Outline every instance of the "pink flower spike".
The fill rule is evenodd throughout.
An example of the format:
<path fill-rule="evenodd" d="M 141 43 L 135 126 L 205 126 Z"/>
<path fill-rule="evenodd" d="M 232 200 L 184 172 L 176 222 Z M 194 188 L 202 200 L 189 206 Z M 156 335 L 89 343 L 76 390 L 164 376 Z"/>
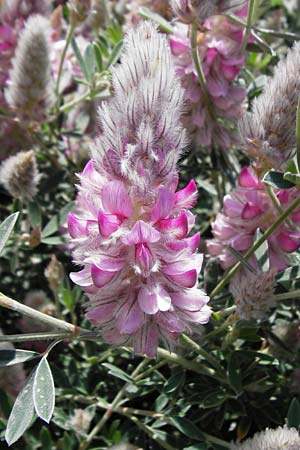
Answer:
<path fill-rule="evenodd" d="M 190 181 L 186 187 L 179 191 L 175 193 L 175 197 L 176 199 L 175 201 L 176 205 L 186 209 L 188 209 L 194 206 L 196 202 L 197 198 L 197 186 L 194 180 L 190 180 Z"/>
<path fill-rule="evenodd" d="M 171 304 L 171 298 L 167 291 L 160 286 L 145 286 L 140 289 L 138 296 L 138 302 L 141 309 L 143 311 L 147 314 L 155 314 L 159 311 L 169 311 Z"/>
<path fill-rule="evenodd" d="M 123 182 L 119 181 L 112 181 L 104 186 L 102 193 L 102 199 L 104 210 L 112 214 L 116 214 L 122 218 L 127 218 L 131 216 L 132 212 L 132 204 L 128 193 L 124 186 Z"/>
<path fill-rule="evenodd" d="M 89 236 L 89 234 L 87 226 L 87 221 L 78 219 L 72 213 L 68 213 L 67 224 L 68 222 L 68 230 L 71 237 L 75 239 L 78 238 L 85 237 Z"/>
<path fill-rule="evenodd" d="M 278 242 L 280 246 L 282 249 L 283 250 L 289 253 L 294 251 L 299 247 L 299 243 L 291 238 L 289 235 L 283 232 L 280 232 L 278 236 Z"/>
<path fill-rule="evenodd" d="M 112 280 L 116 273 L 115 271 L 108 271 L 101 269 L 95 265 L 92 265 L 91 272 L 92 280 L 96 287 L 100 288 L 104 286 Z"/>
<path fill-rule="evenodd" d="M 153 208 L 151 215 L 151 220 L 155 223 L 161 219 L 162 219 L 168 216 L 173 208 L 176 196 L 177 195 L 172 192 L 171 193 L 168 189 L 162 188 L 160 188 L 158 194 L 157 202 Z"/>
<path fill-rule="evenodd" d="M 178 217 L 165 219 L 161 219 L 157 224 L 158 228 L 163 232 L 166 233 L 170 233 L 175 237 L 179 239 L 183 239 L 187 234 L 189 229 L 188 218 L 186 213 L 182 212 Z"/>
<path fill-rule="evenodd" d="M 263 212 L 260 207 L 250 202 L 246 203 L 241 213 L 241 218 L 244 219 L 252 219 L 259 215 Z"/>
<path fill-rule="evenodd" d="M 154 243 L 160 241 L 160 233 L 154 228 L 150 225 L 139 219 L 135 224 L 130 232 L 126 236 L 122 238 L 122 242 L 126 245 L 135 245 L 145 243 Z"/>
<path fill-rule="evenodd" d="M 100 210 L 98 214 L 98 225 L 99 231 L 102 236 L 102 237 L 107 238 L 114 232 L 117 230 L 122 223 L 122 221 L 117 215 L 113 214 L 105 214 Z"/>

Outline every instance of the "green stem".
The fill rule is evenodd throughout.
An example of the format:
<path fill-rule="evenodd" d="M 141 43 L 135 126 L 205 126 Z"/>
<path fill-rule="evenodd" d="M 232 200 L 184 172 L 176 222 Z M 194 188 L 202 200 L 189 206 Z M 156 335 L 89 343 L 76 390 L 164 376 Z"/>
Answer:
<path fill-rule="evenodd" d="M 254 18 L 255 13 L 257 6 L 257 0 L 249 0 L 248 7 L 248 12 L 247 17 L 246 28 L 245 28 L 242 42 L 241 47 L 241 52 L 244 52 L 246 48 L 250 34 L 251 34 L 251 29 Z"/>
<path fill-rule="evenodd" d="M 66 332 L 49 332 L 45 333 L 38 333 L 22 334 L 6 335 L 0 336 L 0 343 L 3 342 L 23 342 L 41 340 L 62 339 L 70 338 L 69 339 L 75 338 L 78 336 L 74 336 L 74 334 Z"/>
<path fill-rule="evenodd" d="M 272 186 L 266 184 L 266 190 L 275 207 L 280 214 L 283 214 L 284 211 L 282 207 L 280 202 L 276 196 L 272 187 Z M 286 222 L 291 228 L 294 228 L 294 226 L 292 222 L 291 222 L 287 217 Z"/>
<path fill-rule="evenodd" d="M 124 396 L 127 388 L 131 383 L 126 383 L 109 406 L 102 418 L 89 434 L 86 438 L 81 444 L 78 450 L 86 450 L 91 447 L 89 446 L 93 440 L 102 429 L 105 424 L 112 414 L 115 408 L 117 407 Z M 131 375 L 131 379 L 135 380 L 135 378 L 149 361 L 146 357 L 136 368 Z"/>
<path fill-rule="evenodd" d="M 297 198 L 279 217 L 265 232 L 252 246 L 243 256 L 246 259 L 253 255 L 258 248 L 269 238 L 272 234 L 300 204 L 300 198 Z M 222 279 L 211 293 L 210 296 L 211 298 L 215 297 L 218 293 L 222 291 L 222 290 L 230 280 L 238 271 L 243 264 L 239 261 L 232 267 Z"/>
<path fill-rule="evenodd" d="M 88 331 L 67 322 L 60 320 L 29 307 L 19 302 L 8 297 L 2 293 L 0 293 L 0 306 L 7 308 L 11 310 L 19 312 L 21 314 L 43 323 L 50 327 L 65 331 L 71 333 L 69 334 L 77 335 L 81 333 L 85 333 Z"/>
<path fill-rule="evenodd" d="M 89 90 L 80 96 L 75 98 L 71 101 L 70 102 L 63 105 L 59 108 L 59 111 L 60 113 L 67 112 L 71 109 L 76 105 L 81 102 L 87 99 L 90 95 L 90 90 Z"/>
<path fill-rule="evenodd" d="M 293 299 L 297 297 L 300 298 L 300 290 L 296 290 L 294 291 L 281 294 L 278 294 L 274 296 L 275 300 L 278 301 L 284 300 Z"/>
<path fill-rule="evenodd" d="M 217 359 L 207 352 L 198 344 L 185 334 L 182 334 L 180 337 L 181 342 L 188 348 L 196 352 L 206 360 L 212 367 L 218 371 L 218 372 L 223 373 L 224 371 L 223 367 L 220 365 Z"/>
<path fill-rule="evenodd" d="M 215 116 L 212 104 L 207 90 L 206 81 L 201 62 L 198 49 L 197 36 L 198 30 L 198 26 L 197 22 L 194 22 L 191 27 L 191 36 L 190 40 L 191 44 L 192 55 L 195 67 L 199 81 L 204 101 L 207 107 L 208 111 L 212 118 Z"/>
<path fill-rule="evenodd" d="M 64 48 L 63 49 L 60 61 L 59 66 L 56 84 L 55 91 L 58 98 L 59 95 L 59 88 L 62 72 L 64 62 L 67 51 L 74 33 L 75 28 L 75 24 L 72 22 L 70 25 L 67 36 Z"/>
<path fill-rule="evenodd" d="M 208 441 L 226 448 L 231 449 L 232 449 L 232 444 L 225 441 L 216 437 L 201 431 L 201 433 L 205 436 Z"/>

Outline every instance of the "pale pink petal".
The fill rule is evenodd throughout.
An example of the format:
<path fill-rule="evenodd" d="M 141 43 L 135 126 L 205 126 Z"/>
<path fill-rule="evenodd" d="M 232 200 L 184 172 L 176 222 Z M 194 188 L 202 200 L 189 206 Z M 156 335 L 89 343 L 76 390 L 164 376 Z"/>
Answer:
<path fill-rule="evenodd" d="M 122 242 L 126 245 L 135 245 L 143 243 L 154 243 L 160 240 L 160 234 L 157 230 L 147 223 L 139 219 L 135 224 L 132 229 L 127 235 L 122 238 Z"/>
<path fill-rule="evenodd" d="M 136 250 L 135 257 L 136 255 L 136 260 L 140 267 L 144 269 L 146 272 L 150 271 L 153 265 L 153 258 L 151 253 L 147 245 L 143 244 L 139 244 L 136 246 Z"/>
<path fill-rule="evenodd" d="M 132 212 L 132 204 L 128 193 L 124 185 L 121 181 L 112 181 L 105 185 L 102 191 L 102 199 L 104 210 L 109 213 L 118 215 L 122 218 L 127 218 L 131 216 Z"/>
<path fill-rule="evenodd" d="M 93 285 L 93 280 L 92 280 L 90 267 L 85 267 L 85 268 L 78 272 L 74 272 L 70 273 L 70 277 L 73 282 L 78 285 L 82 287 L 91 286 Z"/>
<path fill-rule="evenodd" d="M 135 334 L 142 325 L 144 321 L 144 314 L 140 308 L 137 301 L 130 302 L 128 299 L 120 309 L 117 314 L 117 320 L 116 324 L 118 331 L 122 334 Z"/>
<path fill-rule="evenodd" d="M 68 230 L 71 237 L 77 239 L 75 238 L 85 237 L 89 235 L 88 229 L 87 226 L 87 221 L 85 220 L 81 220 L 75 217 L 73 213 L 68 213 L 67 224 L 68 222 Z"/>
<path fill-rule="evenodd" d="M 156 202 L 151 213 L 151 221 L 155 223 L 156 222 L 161 219 L 167 217 L 170 213 L 173 207 L 175 200 L 176 196 L 177 195 L 167 189 L 163 188 L 160 188 L 158 193 L 158 197 Z"/>
<path fill-rule="evenodd" d="M 259 180 L 258 179 L 254 173 L 247 167 L 243 167 L 239 176 L 238 179 L 239 186 L 249 188 L 256 188 L 260 186 Z"/>
<path fill-rule="evenodd" d="M 158 345 L 159 333 L 157 327 L 155 323 L 149 323 L 147 322 L 139 331 L 134 338 L 133 342 L 134 350 L 137 354 L 146 355 L 149 357 L 155 357 L 156 355 Z"/>
<path fill-rule="evenodd" d="M 116 302 L 111 302 L 99 306 L 87 312 L 86 317 L 92 322 L 97 325 L 100 325 L 112 319 L 116 309 Z"/>
<path fill-rule="evenodd" d="M 104 286 L 111 281 L 114 276 L 115 276 L 116 272 L 112 271 L 108 271 L 101 269 L 95 265 L 92 265 L 91 272 L 92 280 L 96 287 L 100 288 Z"/>
<path fill-rule="evenodd" d="M 188 292 L 184 293 L 183 292 L 179 292 L 171 294 L 172 304 L 178 307 L 178 308 L 190 311 L 199 311 L 202 307 L 208 303 L 209 297 L 202 291 L 197 289 L 193 289 Z"/>

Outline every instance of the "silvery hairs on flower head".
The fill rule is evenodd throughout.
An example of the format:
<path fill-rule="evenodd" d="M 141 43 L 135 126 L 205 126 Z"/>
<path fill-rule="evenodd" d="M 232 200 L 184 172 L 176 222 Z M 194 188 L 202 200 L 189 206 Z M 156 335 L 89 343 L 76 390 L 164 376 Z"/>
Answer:
<path fill-rule="evenodd" d="M 280 61 L 274 71 L 273 77 L 268 77 L 263 93 L 253 101 L 252 112 L 246 114 L 241 120 L 239 126 L 241 136 L 243 143 L 243 150 L 248 156 L 257 160 L 262 166 L 266 168 L 284 169 L 291 158 L 295 155 L 296 149 L 296 115 L 299 93 L 300 95 L 300 43 L 296 43 L 288 52 L 287 56 L 284 60 Z"/>
<path fill-rule="evenodd" d="M 231 450 L 300 450 L 300 439 L 298 431 L 294 428 L 290 428 L 290 429 L 286 426 L 282 427 L 279 427 L 275 429 L 267 429 L 264 431 L 255 434 L 253 438 L 247 439 L 245 442 L 241 443 L 232 444 Z"/>
<path fill-rule="evenodd" d="M 10 79 L 8 87 L 5 92 L 6 101 L 9 105 L 16 113 L 21 120 L 40 122 L 46 119 L 47 112 L 53 105 L 55 100 L 51 75 L 51 66 L 49 58 L 50 52 L 50 24 L 48 20 L 40 15 L 33 15 L 26 21 L 25 26 L 19 35 L 18 43 L 10 72 Z"/>

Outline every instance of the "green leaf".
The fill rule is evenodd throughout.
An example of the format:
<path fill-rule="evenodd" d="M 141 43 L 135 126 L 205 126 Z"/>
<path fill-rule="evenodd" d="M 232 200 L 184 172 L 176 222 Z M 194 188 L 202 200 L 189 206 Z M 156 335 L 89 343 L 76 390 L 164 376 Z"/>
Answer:
<path fill-rule="evenodd" d="M 282 189 L 289 189 L 293 187 L 294 187 L 294 183 L 292 183 L 284 178 L 284 174 L 280 172 L 272 171 L 268 171 L 264 176 L 262 181 L 266 184 L 267 184 L 275 188 Z"/>
<path fill-rule="evenodd" d="M 208 448 L 208 444 L 204 443 L 199 443 L 188 447 L 186 447 L 182 450 L 207 450 Z"/>
<path fill-rule="evenodd" d="M 298 174 L 300 170 L 300 97 L 299 95 L 298 100 L 296 115 L 296 147 L 297 151 L 296 156 L 297 154 L 297 158 Z"/>
<path fill-rule="evenodd" d="M 106 71 L 110 66 L 115 64 L 119 58 L 123 47 L 123 41 L 120 41 L 114 48 L 112 51 L 106 64 Z"/>
<path fill-rule="evenodd" d="M 9 417 L 5 435 L 6 442 L 11 445 L 17 441 L 29 427 L 34 417 L 33 391 L 33 387 L 34 377 L 35 371 L 30 376 L 21 392 L 19 394 L 14 404 L 13 408 Z"/>
<path fill-rule="evenodd" d="M 86 80 L 89 80 L 89 75 L 88 70 L 86 66 L 85 62 L 80 51 L 75 39 L 73 38 L 72 37 L 71 45 L 79 65 L 81 69 L 84 76 L 85 76 Z"/>
<path fill-rule="evenodd" d="M 7 217 L 0 225 L 0 253 L 1 255 L 2 251 L 5 246 L 14 227 L 20 213 L 16 212 Z"/>
<path fill-rule="evenodd" d="M 43 239 L 54 234 L 61 226 L 66 224 L 67 218 L 68 213 L 75 207 L 75 203 L 76 202 L 72 201 L 61 209 L 61 211 L 51 219 L 42 231 L 42 239 Z"/>
<path fill-rule="evenodd" d="M 92 44 L 89 44 L 86 48 L 84 55 L 84 60 L 87 73 L 87 80 L 90 82 L 92 82 L 95 70 L 95 64 L 96 66 L 94 49 Z"/>
<path fill-rule="evenodd" d="M 16 349 L 17 350 L 0 350 L 0 367 L 5 367 L 10 366 L 28 361 L 38 357 L 40 354 L 36 352 Z"/>
<path fill-rule="evenodd" d="M 41 243 L 48 245 L 61 245 L 67 242 L 67 240 L 62 236 L 54 236 L 52 237 L 48 237 L 41 240 Z"/>
<path fill-rule="evenodd" d="M 40 432 L 39 437 L 39 439 L 42 445 L 42 449 L 45 450 L 52 450 L 53 446 L 53 444 L 50 432 L 49 431 L 46 427 L 43 427 Z"/>
<path fill-rule="evenodd" d="M 251 272 L 255 274 L 256 274 L 256 270 L 255 269 L 244 257 L 241 253 L 233 248 L 234 247 L 228 246 L 228 250 L 239 260 L 244 267 L 245 267 Z"/>
<path fill-rule="evenodd" d="M 294 265 L 296 266 L 292 266 L 278 273 L 277 273 L 275 277 L 278 282 L 291 281 L 300 278 L 300 266 L 298 265 Z"/>
<path fill-rule="evenodd" d="M 297 398 L 293 398 L 289 407 L 287 415 L 288 423 L 288 427 L 290 428 L 294 427 L 294 428 L 298 429 L 300 425 L 300 404 Z"/>
<path fill-rule="evenodd" d="M 28 206 L 29 219 L 32 226 L 33 227 L 35 227 L 37 225 L 41 225 L 42 220 L 40 207 L 39 206 L 36 202 L 30 202 Z"/>
<path fill-rule="evenodd" d="M 94 42 L 93 45 L 94 52 L 95 56 L 95 60 L 97 65 L 98 71 L 101 73 L 103 70 L 103 60 L 101 50 L 99 46 L 98 46 L 96 42 Z"/>
<path fill-rule="evenodd" d="M 181 371 L 177 373 L 175 373 L 168 379 L 163 388 L 163 393 L 165 394 L 169 394 L 174 392 L 180 388 L 184 383 L 185 379 L 185 373 Z"/>
<path fill-rule="evenodd" d="M 202 434 L 198 427 L 192 422 L 189 420 L 182 417 L 176 416 L 174 416 L 169 419 L 172 425 L 176 428 L 182 433 L 190 438 L 197 440 L 205 439 Z"/>
<path fill-rule="evenodd" d="M 173 28 L 168 21 L 158 14 L 145 7 L 140 7 L 138 11 L 138 12 L 143 18 L 148 19 L 154 22 L 159 25 L 160 29 L 166 33 L 171 34 L 174 32 Z"/>
<path fill-rule="evenodd" d="M 268 240 L 265 240 L 255 252 L 255 256 L 257 260 L 259 267 L 262 272 L 266 272 L 268 271 L 270 267 L 269 260 L 269 251 Z M 261 230 L 257 229 L 255 236 L 254 243 L 258 241 L 262 236 L 263 234 Z"/>
<path fill-rule="evenodd" d="M 55 398 L 55 392 L 54 383 L 51 371 L 46 357 L 43 357 L 40 362 L 35 372 L 33 387 L 33 397 L 34 407 L 36 412 L 38 416 L 46 422 L 49 423 L 52 416 L 54 410 Z"/>
<path fill-rule="evenodd" d="M 109 363 L 103 363 L 102 365 L 109 369 L 109 374 L 123 380 L 124 381 L 128 382 L 132 382 L 132 378 L 125 372 L 119 368 Z"/>
<path fill-rule="evenodd" d="M 300 183 L 300 176 L 299 174 L 295 174 L 290 172 L 286 172 L 285 174 L 284 172 L 284 179 L 296 185 L 299 185 Z"/>
<path fill-rule="evenodd" d="M 235 353 L 232 353 L 229 358 L 227 370 L 228 370 L 228 379 L 230 384 L 236 391 L 240 391 L 242 387 L 242 380 L 240 366 L 239 362 L 240 360 L 237 354 L 236 356 Z"/>

